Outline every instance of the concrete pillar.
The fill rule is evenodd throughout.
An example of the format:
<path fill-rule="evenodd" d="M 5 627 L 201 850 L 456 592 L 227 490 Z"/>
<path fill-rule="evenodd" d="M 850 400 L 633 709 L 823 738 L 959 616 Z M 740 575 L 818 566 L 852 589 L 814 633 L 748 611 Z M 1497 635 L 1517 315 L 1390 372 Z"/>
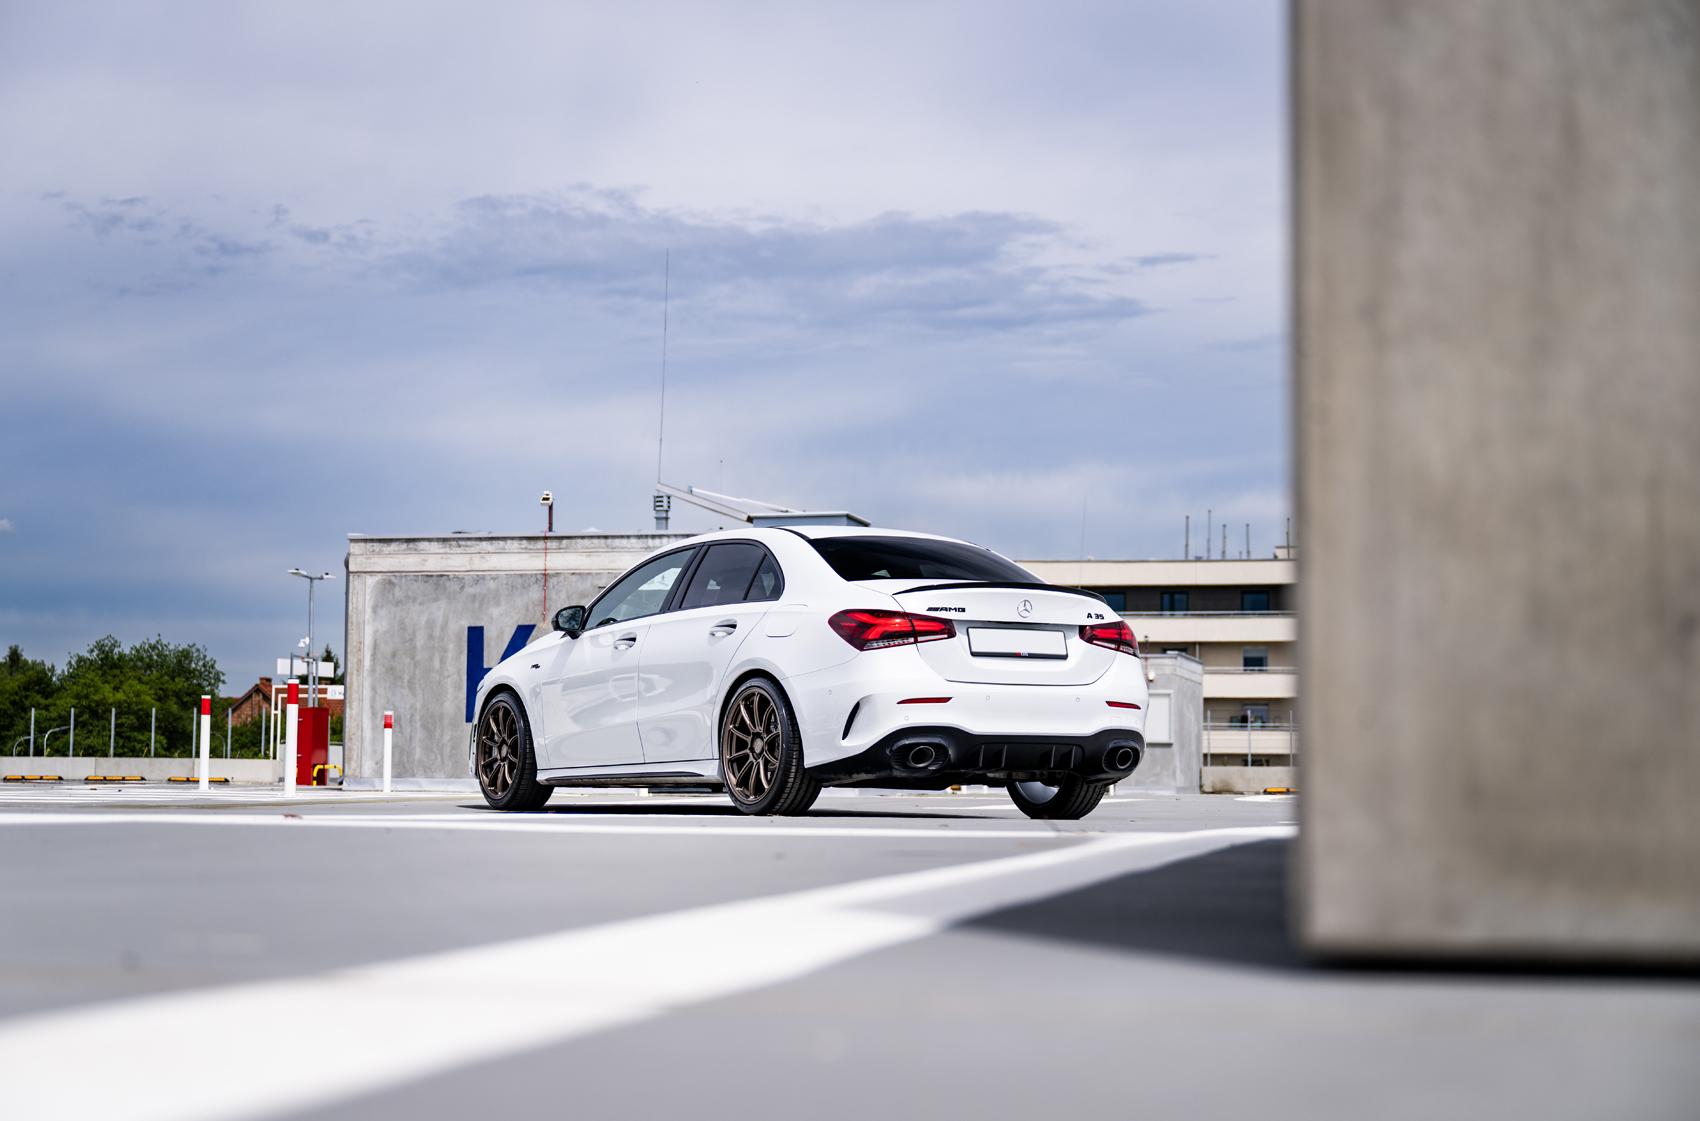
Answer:
<path fill-rule="evenodd" d="M 1700 959 L 1700 430 L 1700 3 L 1647 0 L 1296 0 L 1294 11 L 1296 166 L 1296 408 L 1304 748 L 1297 928 L 1312 949 L 1349 954 L 1645 960 Z"/>

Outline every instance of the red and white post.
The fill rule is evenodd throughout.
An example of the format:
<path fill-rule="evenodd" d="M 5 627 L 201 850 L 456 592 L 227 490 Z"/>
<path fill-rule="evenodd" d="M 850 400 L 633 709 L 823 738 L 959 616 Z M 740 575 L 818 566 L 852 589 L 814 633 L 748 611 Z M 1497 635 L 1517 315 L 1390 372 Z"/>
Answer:
<path fill-rule="evenodd" d="M 208 791 L 210 786 L 211 696 L 203 695 L 200 702 L 199 734 L 200 746 L 198 761 L 198 786 L 200 791 Z"/>
<path fill-rule="evenodd" d="M 382 788 L 384 794 L 392 791 L 392 760 L 393 712 L 384 711 L 383 740 Z"/>
<path fill-rule="evenodd" d="M 283 765 L 283 796 L 292 798 L 296 792 L 296 784 L 300 702 L 298 681 L 292 678 L 288 683 L 285 713 L 285 743 Z"/>

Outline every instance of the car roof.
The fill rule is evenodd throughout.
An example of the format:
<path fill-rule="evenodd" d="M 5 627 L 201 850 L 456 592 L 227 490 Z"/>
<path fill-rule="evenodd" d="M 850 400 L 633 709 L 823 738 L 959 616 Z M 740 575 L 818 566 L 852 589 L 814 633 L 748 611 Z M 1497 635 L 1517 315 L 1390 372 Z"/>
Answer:
<path fill-rule="evenodd" d="M 930 540 L 947 541 L 978 546 L 974 543 L 944 536 L 914 531 L 874 527 L 824 526 L 797 526 L 783 528 L 813 540 L 834 537 L 903 537 Z"/>
<path fill-rule="evenodd" d="M 975 543 L 938 535 L 914 531 L 873 527 L 811 526 L 755 527 L 747 524 L 699 534 L 668 548 L 675 549 L 718 540 L 771 540 L 799 536 L 811 541 L 835 537 L 899 537 L 952 542 L 983 548 Z"/>

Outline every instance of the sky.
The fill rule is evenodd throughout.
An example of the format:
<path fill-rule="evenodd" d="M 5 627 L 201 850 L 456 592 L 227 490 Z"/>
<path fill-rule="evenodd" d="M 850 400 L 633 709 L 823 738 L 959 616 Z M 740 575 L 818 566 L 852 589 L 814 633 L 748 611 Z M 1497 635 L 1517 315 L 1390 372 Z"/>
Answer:
<path fill-rule="evenodd" d="M 541 492 L 554 492 L 557 530 L 647 531 L 659 453 L 661 479 L 807 509 L 850 509 L 882 525 L 964 537 L 1021 559 L 1179 557 L 1185 518 L 1229 525 L 1228 555 L 1270 556 L 1289 515 L 1284 25 L 1277 0 L 673 4 L 60 0 L 0 8 L 0 559 L 0 642 L 57 663 L 102 635 L 204 643 L 239 690 L 306 634 L 306 587 L 288 568 L 334 573 L 315 598 L 315 645 L 341 646 L 346 535 L 542 530 Z M 725 519 L 675 503 L 673 530 L 713 530 Z"/>

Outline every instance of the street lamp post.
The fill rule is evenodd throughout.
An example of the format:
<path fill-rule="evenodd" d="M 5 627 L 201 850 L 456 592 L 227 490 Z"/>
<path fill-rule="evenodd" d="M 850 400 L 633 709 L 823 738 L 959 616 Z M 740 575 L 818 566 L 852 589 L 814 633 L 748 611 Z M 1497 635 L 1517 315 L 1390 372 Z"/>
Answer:
<path fill-rule="evenodd" d="M 315 581 L 330 579 L 329 572 L 316 576 L 297 568 L 289 570 L 288 574 L 299 576 L 308 581 L 308 644 L 307 651 L 309 687 L 309 706 L 316 706 L 318 698 L 317 668 L 318 660 L 313 648 L 313 590 Z"/>

